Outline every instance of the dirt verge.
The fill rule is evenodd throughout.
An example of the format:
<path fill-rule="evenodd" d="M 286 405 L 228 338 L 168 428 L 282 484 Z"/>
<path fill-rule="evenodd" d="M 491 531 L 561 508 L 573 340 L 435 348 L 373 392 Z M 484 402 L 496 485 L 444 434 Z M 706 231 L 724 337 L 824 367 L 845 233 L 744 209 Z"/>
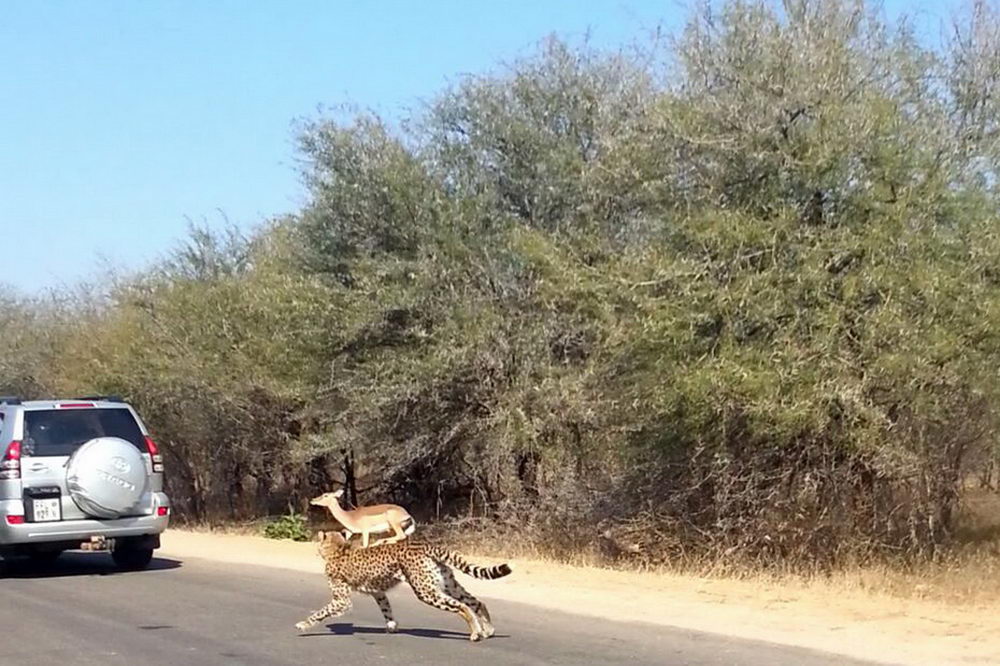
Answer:
<path fill-rule="evenodd" d="M 514 575 L 474 589 L 481 596 L 531 604 L 539 607 L 626 622 L 645 622 L 826 651 L 856 658 L 895 664 L 1000 664 L 1000 603 L 958 606 L 943 602 L 885 597 L 818 584 L 777 584 L 605 570 L 514 558 Z M 163 537 L 162 556 L 198 558 L 319 573 L 323 570 L 314 544 L 269 540 L 260 537 L 170 530 Z M 489 564 L 496 559 L 469 553 L 470 558 Z"/>

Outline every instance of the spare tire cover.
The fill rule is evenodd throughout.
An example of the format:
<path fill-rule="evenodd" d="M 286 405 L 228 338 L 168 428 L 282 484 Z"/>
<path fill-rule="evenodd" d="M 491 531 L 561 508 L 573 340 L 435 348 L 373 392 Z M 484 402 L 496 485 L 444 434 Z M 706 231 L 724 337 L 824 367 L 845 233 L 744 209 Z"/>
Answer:
<path fill-rule="evenodd" d="M 92 516 L 105 519 L 116 518 L 126 513 L 137 504 L 146 489 L 147 477 L 145 460 L 139 450 L 128 441 L 115 437 L 99 437 L 91 440 L 80 446 L 67 462 L 67 488 L 72 498 L 82 511 Z"/>

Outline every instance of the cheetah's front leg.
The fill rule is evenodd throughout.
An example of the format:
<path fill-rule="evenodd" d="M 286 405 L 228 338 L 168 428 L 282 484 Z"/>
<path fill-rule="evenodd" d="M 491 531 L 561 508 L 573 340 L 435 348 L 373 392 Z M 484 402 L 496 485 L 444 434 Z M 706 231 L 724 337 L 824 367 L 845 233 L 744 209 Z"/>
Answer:
<path fill-rule="evenodd" d="M 303 631 L 314 625 L 318 622 L 328 617 L 336 617 L 344 614 L 351 608 L 352 604 L 350 596 L 350 589 L 346 586 L 338 586 L 330 585 L 334 592 L 333 600 L 321 609 L 310 614 L 306 620 L 296 623 L 296 627 L 299 631 Z"/>

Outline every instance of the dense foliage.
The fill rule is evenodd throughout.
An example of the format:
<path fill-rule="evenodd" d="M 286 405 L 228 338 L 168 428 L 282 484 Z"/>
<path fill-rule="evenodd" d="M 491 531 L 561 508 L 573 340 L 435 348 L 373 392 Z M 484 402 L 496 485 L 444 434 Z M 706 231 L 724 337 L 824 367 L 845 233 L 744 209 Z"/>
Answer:
<path fill-rule="evenodd" d="M 69 302 L 9 300 L 0 309 L 0 331 L 8 351 L 0 362 L 0 392 L 65 395 L 100 390 L 124 393 L 146 414 L 169 455 L 170 488 L 187 517 L 213 519 L 276 514 L 339 481 L 361 502 L 392 499 L 425 519 L 470 514 L 554 548 L 585 548 L 605 529 L 658 555 L 705 554 L 762 564 L 824 562 L 888 552 L 930 554 L 947 544 L 968 474 L 995 458 L 1000 353 L 1000 124 L 1000 20 L 986 5 L 976 4 L 941 46 L 925 45 L 905 24 L 889 25 L 860 0 L 732 0 L 702 5 L 668 47 L 613 54 L 550 39 L 536 55 L 495 74 L 468 77 L 397 128 L 373 114 L 312 121 L 300 136 L 311 200 L 304 209 L 248 235 L 197 229 L 170 259 L 98 296 L 83 293 Z"/>

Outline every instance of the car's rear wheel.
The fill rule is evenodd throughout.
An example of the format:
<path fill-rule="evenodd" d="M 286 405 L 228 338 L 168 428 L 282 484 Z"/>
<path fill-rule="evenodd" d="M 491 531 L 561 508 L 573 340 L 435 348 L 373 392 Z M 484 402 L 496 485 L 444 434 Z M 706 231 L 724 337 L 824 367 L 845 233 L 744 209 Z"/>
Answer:
<path fill-rule="evenodd" d="M 130 571 L 141 570 L 147 568 L 151 561 L 153 556 L 153 548 L 121 548 L 112 551 L 112 557 L 117 566 L 121 569 Z"/>

